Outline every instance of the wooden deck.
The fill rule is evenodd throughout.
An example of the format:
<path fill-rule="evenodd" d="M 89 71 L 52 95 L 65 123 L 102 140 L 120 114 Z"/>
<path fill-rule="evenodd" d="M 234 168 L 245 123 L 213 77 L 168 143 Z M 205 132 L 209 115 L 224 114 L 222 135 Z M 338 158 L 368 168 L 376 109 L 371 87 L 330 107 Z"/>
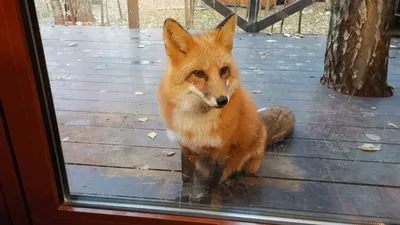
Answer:
<path fill-rule="evenodd" d="M 249 91 L 260 89 L 262 93 L 253 96 L 259 107 L 282 105 L 294 110 L 296 118 L 296 127 L 292 137 L 267 151 L 265 161 L 257 177 L 240 177 L 231 185 L 222 189 L 223 203 L 226 210 L 233 210 L 229 207 L 245 207 L 255 214 L 266 215 L 273 213 L 347 219 L 362 219 L 391 222 L 400 220 L 400 130 L 389 126 L 388 122 L 400 125 L 400 95 L 397 89 L 400 85 L 400 40 L 393 40 L 390 55 L 388 80 L 396 89 L 395 96 L 386 99 L 347 97 L 334 92 L 318 84 L 323 71 L 325 36 L 307 36 L 301 39 L 289 38 L 279 35 L 250 35 L 242 33 L 236 36 L 234 53 L 240 68 L 242 82 Z M 68 141 L 62 143 L 71 193 L 85 195 L 157 200 L 172 204 L 181 192 L 181 173 L 180 154 L 177 145 L 168 141 L 165 132 L 165 128 L 159 116 L 155 93 L 166 62 L 166 58 L 160 30 L 135 30 L 86 27 L 42 27 L 41 31 L 61 138 L 69 137 Z M 365 134 L 379 135 L 382 150 L 377 152 L 365 152 L 356 148 L 365 143 L 377 143 Z M 159 134 L 153 141 L 147 135 L 151 130 Z M 146 116 L 150 119 L 145 122 L 137 122 L 138 118 Z M 176 152 L 172 157 L 162 153 L 166 150 Z M 144 95 L 135 95 L 135 91 L 142 91 Z M 269 52 L 267 56 L 258 53 L 262 52 Z M 76 42 L 76 46 L 68 45 Z"/>

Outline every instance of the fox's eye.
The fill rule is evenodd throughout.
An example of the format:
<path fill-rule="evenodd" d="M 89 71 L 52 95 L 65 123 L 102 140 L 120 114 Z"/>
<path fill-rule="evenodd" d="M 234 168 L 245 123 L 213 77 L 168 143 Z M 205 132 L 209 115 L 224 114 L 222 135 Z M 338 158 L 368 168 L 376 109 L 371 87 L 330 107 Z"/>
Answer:
<path fill-rule="evenodd" d="M 195 70 L 193 73 L 194 75 L 200 78 L 204 78 L 205 77 L 205 73 L 203 71 L 199 70 Z"/>
<path fill-rule="evenodd" d="M 229 70 L 228 67 L 224 66 L 226 67 L 222 67 L 220 71 L 220 76 L 221 76 L 225 75 L 228 71 Z"/>

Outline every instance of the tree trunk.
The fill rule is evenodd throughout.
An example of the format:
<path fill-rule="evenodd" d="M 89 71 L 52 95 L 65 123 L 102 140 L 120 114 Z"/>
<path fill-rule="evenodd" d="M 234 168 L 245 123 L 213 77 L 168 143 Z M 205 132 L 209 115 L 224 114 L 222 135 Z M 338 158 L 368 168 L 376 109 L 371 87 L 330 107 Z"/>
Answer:
<path fill-rule="evenodd" d="M 58 25 L 63 25 L 65 21 L 63 11 L 61 5 L 60 0 L 51 0 L 51 5 L 53 13 L 54 21 L 55 24 Z"/>
<path fill-rule="evenodd" d="M 124 20 L 121 8 L 120 0 L 117 0 L 118 7 L 120 16 L 121 21 L 122 20 Z"/>
<path fill-rule="evenodd" d="M 69 16 L 68 20 L 72 22 L 73 23 L 79 22 L 85 24 L 93 24 L 94 22 L 94 17 L 92 13 L 92 9 L 91 2 L 90 0 L 68 0 L 68 12 Z"/>
<path fill-rule="evenodd" d="M 330 11 L 331 10 L 332 0 L 325 0 L 325 9 L 326 11 Z"/>
<path fill-rule="evenodd" d="M 390 28 L 394 18 L 394 10 L 395 0 L 337 0 L 332 2 L 332 11 L 325 55 L 325 71 L 320 83 L 341 93 L 354 96 L 379 97 L 387 97 L 392 95 L 392 88 L 387 83 L 388 55 L 391 35 Z"/>

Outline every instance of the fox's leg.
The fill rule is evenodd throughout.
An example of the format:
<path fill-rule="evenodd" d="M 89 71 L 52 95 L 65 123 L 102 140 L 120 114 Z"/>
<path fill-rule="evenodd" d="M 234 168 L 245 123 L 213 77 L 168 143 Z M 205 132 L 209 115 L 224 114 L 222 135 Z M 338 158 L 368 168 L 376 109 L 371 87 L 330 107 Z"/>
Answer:
<path fill-rule="evenodd" d="M 253 147 L 253 153 L 250 159 L 248 160 L 244 166 L 243 171 L 244 172 L 249 175 L 257 173 L 259 169 L 264 158 L 265 151 L 267 139 L 267 134 L 266 130 L 264 126 L 262 126 L 260 133 L 260 135 L 256 143 Z"/>
<path fill-rule="evenodd" d="M 252 145 L 248 147 L 244 146 L 238 146 L 235 148 L 242 148 L 240 149 L 231 149 L 231 154 L 227 162 L 222 175 L 220 182 L 224 182 L 229 176 L 235 172 L 239 172 L 243 170 L 247 173 L 253 174 L 257 172 L 261 165 L 262 161 L 264 157 L 265 145 L 266 145 L 267 137 L 266 129 L 264 125 L 260 124 L 259 135 L 254 141 Z"/>
<path fill-rule="evenodd" d="M 235 147 L 232 151 L 225 165 L 221 176 L 219 182 L 220 183 L 224 182 L 230 176 L 236 172 L 240 172 L 242 168 L 245 163 L 249 160 L 251 156 L 251 152 L 245 152 L 235 148 L 239 147 Z"/>
<path fill-rule="evenodd" d="M 182 179 L 183 183 L 188 183 L 193 182 L 194 174 L 195 169 L 196 157 L 189 148 L 182 146 L 181 147 L 181 159 L 182 175 Z"/>
<path fill-rule="evenodd" d="M 189 148 L 187 148 L 183 146 L 181 146 L 181 162 L 182 172 L 181 176 L 182 182 L 181 192 L 180 196 L 175 200 L 178 202 L 191 202 L 192 195 L 194 183 L 194 174 L 195 168 L 194 168 L 196 157 Z"/>

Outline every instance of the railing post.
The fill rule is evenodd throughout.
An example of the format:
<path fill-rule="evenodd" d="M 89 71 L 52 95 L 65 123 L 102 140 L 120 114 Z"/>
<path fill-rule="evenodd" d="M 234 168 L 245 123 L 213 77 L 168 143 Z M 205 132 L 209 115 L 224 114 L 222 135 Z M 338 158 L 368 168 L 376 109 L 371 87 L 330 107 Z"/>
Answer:
<path fill-rule="evenodd" d="M 260 9 L 260 0 L 249 0 L 249 12 L 248 25 L 246 28 L 246 32 L 258 32 L 257 26 L 259 7 Z"/>
<path fill-rule="evenodd" d="M 140 27 L 139 20 L 139 11 L 138 0 L 127 0 L 128 10 L 128 18 L 129 28 L 131 29 L 135 28 L 139 28 Z"/>
<path fill-rule="evenodd" d="M 190 29 L 190 5 L 189 1 L 191 0 L 182 0 L 184 1 L 184 5 L 185 19 L 185 25 L 186 29 Z"/>

